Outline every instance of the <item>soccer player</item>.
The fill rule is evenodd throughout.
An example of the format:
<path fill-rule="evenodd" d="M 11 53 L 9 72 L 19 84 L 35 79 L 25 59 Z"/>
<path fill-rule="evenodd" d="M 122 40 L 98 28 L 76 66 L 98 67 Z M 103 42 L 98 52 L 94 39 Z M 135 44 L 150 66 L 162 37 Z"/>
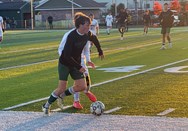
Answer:
<path fill-rule="evenodd" d="M 91 64 L 90 55 L 90 41 L 88 41 L 82 52 L 81 57 L 81 63 L 82 67 L 83 67 L 87 70 L 84 73 L 86 80 L 87 85 L 87 89 L 84 92 L 92 102 L 94 102 L 98 99 L 96 97 L 90 90 L 91 83 L 88 69 L 86 65 L 87 62 L 89 66 L 90 64 L 91 66 L 90 62 Z M 74 100 L 73 107 L 77 109 L 82 109 L 83 107 L 80 103 L 79 96 L 79 92 L 76 92 L 74 95 Z M 58 52 L 60 56 L 63 49 L 67 39 L 67 37 L 70 33 L 72 31 L 68 31 L 70 32 L 65 33 L 60 44 L 58 51 Z M 61 108 L 63 108 L 62 100 L 61 99 L 57 99 L 58 101 L 58 106 Z M 75 15 L 74 19 L 77 19 L 80 15 L 86 15 L 80 12 L 77 12 Z M 96 46 L 100 54 L 100 52 L 101 49 L 100 46 Z M 103 55 L 103 53 L 101 54 L 99 55 Z M 73 28 L 72 30 L 74 30 Z M 93 68 L 95 68 L 94 66 Z M 103 56 L 102 57 L 103 59 Z"/>
<path fill-rule="evenodd" d="M 3 34 L 4 30 L 3 17 L 0 16 L 0 44 L 3 40 Z"/>
<path fill-rule="evenodd" d="M 96 44 L 96 45 L 100 45 L 98 40 L 95 35 L 92 35 L 92 34 L 89 30 L 91 23 L 91 21 L 89 17 L 85 16 L 79 16 L 75 21 L 75 25 L 76 29 L 74 29 L 70 32 L 68 36 L 60 57 L 59 58 L 58 68 L 59 78 L 59 82 L 58 86 L 51 94 L 48 100 L 42 107 L 43 112 L 48 115 L 49 115 L 50 111 L 50 107 L 53 102 L 59 97 L 63 99 L 66 96 L 72 95 L 76 92 L 84 91 L 87 87 L 84 77 L 85 68 L 81 66 L 81 54 L 88 40 L 89 40 Z M 74 81 L 74 85 L 70 88 L 66 89 L 68 77 L 70 74 L 71 76 Z M 102 50 L 101 49 L 100 54 L 102 54 Z"/>
<path fill-rule="evenodd" d="M 165 3 L 164 5 L 164 9 L 159 16 L 159 20 L 162 27 L 161 31 L 162 37 L 162 45 L 161 49 L 164 50 L 162 49 L 166 49 L 165 44 L 165 38 L 167 38 L 169 44 L 169 48 L 173 47 L 172 46 L 172 44 L 170 36 L 170 30 L 173 25 L 174 18 L 173 13 L 172 11 L 168 9 L 168 3 Z"/>
<path fill-rule="evenodd" d="M 119 13 L 116 17 L 117 21 L 116 20 L 118 28 L 118 29 L 121 35 L 121 40 L 123 40 L 123 38 L 125 30 L 126 26 L 125 28 L 127 20 L 128 16 L 128 15 L 125 9 L 123 8 L 121 8 Z"/>
<path fill-rule="evenodd" d="M 143 15 L 144 28 L 144 33 L 142 34 L 146 35 L 148 33 L 148 29 L 151 22 L 151 19 L 149 14 L 149 10 L 146 10 L 144 16 Z"/>
<path fill-rule="evenodd" d="M 97 36 L 99 33 L 99 25 L 97 20 L 95 19 L 94 18 L 94 14 L 90 13 L 92 14 L 89 14 L 90 20 L 91 18 L 91 23 L 90 30 L 93 34 Z"/>
<path fill-rule="evenodd" d="M 111 12 L 109 12 L 105 19 L 107 29 L 106 30 L 107 34 L 109 35 L 110 34 L 110 30 L 112 27 L 113 19 L 113 15 L 112 17 Z"/>

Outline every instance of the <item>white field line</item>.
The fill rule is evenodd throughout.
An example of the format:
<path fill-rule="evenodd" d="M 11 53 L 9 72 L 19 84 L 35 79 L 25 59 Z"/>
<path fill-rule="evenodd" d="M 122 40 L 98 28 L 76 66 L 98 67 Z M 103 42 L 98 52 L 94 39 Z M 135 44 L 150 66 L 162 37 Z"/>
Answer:
<path fill-rule="evenodd" d="M 157 114 L 159 116 L 163 116 L 168 114 L 174 111 L 176 109 L 172 108 L 170 108 L 162 112 Z"/>
<path fill-rule="evenodd" d="M 104 114 L 108 114 L 116 111 L 121 109 L 123 107 L 117 107 L 106 111 L 104 111 Z"/>
<path fill-rule="evenodd" d="M 164 65 L 153 68 L 146 70 L 142 71 L 127 75 L 113 79 L 102 82 L 100 83 L 94 84 L 90 87 L 94 87 L 98 86 L 112 82 L 126 78 L 137 75 L 145 73 L 151 71 L 162 68 L 176 64 L 181 63 L 187 61 L 188 61 L 188 57 L 187 59 L 182 60 L 171 63 Z"/>
<path fill-rule="evenodd" d="M 188 57 L 187 59 L 182 60 L 171 63 L 164 65 L 153 68 L 146 70 L 131 74 L 120 77 L 113 79 L 102 82 L 100 83 L 94 84 L 90 87 L 94 87 L 98 86 L 112 82 L 126 78 L 137 75 L 151 71 L 162 68 L 176 64 L 183 62 L 188 61 Z M 2 110 L 9 110 L 19 107 L 30 104 L 37 102 L 44 101 L 42 100 L 46 100 L 49 98 L 47 97 L 39 99 L 24 103 L 16 105 L 11 107 L 5 108 Z"/>
<path fill-rule="evenodd" d="M 17 68 L 28 66 L 40 64 L 51 62 L 59 60 L 57 59 L 53 60 L 51 60 L 39 62 L 28 64 L 16 66 L 9 67 L 3 68 L 0 69 L 0 71 L 3 70 L 5 70 Z"/>
<path fill-rule="evenodd" d="M 58 45 L 54 46 L 43 47 L 37 48 L 31 48 L 23 50 L 18 50 L 10 51 L 0 52 L 0 54 L 4 54 L 11 53 L 23 52 L 35 50 L 42 50 L 40 49 L 45 50 L 50 50 L 58 47 L 56 46 Z"/>
<path fill-rule="evenodd" d="M 66 110 L 66 109 L 74 107 L 71 105 L 67 105 L 69 106 L 64 106 L 63 109 L 59 108 L 57 108 L 50 111 L 54 112 L 57 112 L 62 110 Z"/>
<path fill-rule="evenodd" d="M 28 102 L 16 105 L 11 107 L 6 108 L 2 109 L 5 111 L 9 110 L 20 107 L 30 104 L 35 103 L 41 101 L 46 100 L 50 97 L 47 97 L 43 98 L 35 100 Z"/>

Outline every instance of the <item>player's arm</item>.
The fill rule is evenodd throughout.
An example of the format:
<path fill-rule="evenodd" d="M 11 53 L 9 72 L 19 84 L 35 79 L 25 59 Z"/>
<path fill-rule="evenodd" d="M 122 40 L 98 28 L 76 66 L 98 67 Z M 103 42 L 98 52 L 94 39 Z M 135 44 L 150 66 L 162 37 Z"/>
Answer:
<path fill-rule="evenodd" d="M 86 63 L 93 68 L 95 68 L 95 64 L 91 61 L 90 56 L 90 45 L 91 44 L 87 43 L 84 48 L 83 51 L 84 52 L 82 52 L 86 59 Z"/>
<path fill-rule="evenodd" d="M 94 35 L 90 32 L 88 33 L 89 37 L 89 40 L 93 42 L 96 47 L 99 54 L 99 56 L 102 60 L 104 58 L 103 49 L 102 51 L 101 46 L 96 36 Z"/>

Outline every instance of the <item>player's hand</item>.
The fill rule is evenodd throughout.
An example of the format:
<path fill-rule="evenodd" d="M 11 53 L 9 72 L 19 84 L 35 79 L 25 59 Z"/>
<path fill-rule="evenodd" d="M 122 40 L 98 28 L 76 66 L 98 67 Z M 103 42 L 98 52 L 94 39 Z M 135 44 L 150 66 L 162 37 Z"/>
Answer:
<path fill-rule="evenodd" d="M 89 61 L 88 60 L 88 65 L 92 67 L 94 70 L 95 68 L 95 64 L 93 62 Z"/>
<path fill-rule="evenodd" d="M 86 69 L 82 67 L 83 68 L 80 68 L 79 72 L 83 73 L 87 70 Z"/>

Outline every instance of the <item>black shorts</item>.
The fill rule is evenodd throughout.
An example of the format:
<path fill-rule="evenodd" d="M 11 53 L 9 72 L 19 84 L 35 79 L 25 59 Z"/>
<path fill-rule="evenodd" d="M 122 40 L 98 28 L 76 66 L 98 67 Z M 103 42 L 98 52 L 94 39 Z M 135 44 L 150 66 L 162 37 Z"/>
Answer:
<path fill-rule="evenodd" d="M 117 27 L 119 28 L 126 27 L 126 22 L 121 22 L 123 23 L 117 23 Z"/>
<path fill-rule="evenodd" d="M 144 26 L 149 26 L 149 22 L 144 22 Z"/>
<path fill-rule="evenodd" d="M 62 80 L 67 81 L 68 79 L 69 73 L 74 81 L 75 80 L 76 80 L 84 78 L 84 74 L 82 73 L 77 69 L 75 67 L 71 68 L 68 67 L 64 65 L 59 62 L 58 64 L 58 68 L 59 80 Z"/>
<path fill-rule="evenodd" d="M 162 27 L 161 31 L 161 35 L 162 34 L 170 33 L 170 29 L 172 28 L 168 27 Z"/>

